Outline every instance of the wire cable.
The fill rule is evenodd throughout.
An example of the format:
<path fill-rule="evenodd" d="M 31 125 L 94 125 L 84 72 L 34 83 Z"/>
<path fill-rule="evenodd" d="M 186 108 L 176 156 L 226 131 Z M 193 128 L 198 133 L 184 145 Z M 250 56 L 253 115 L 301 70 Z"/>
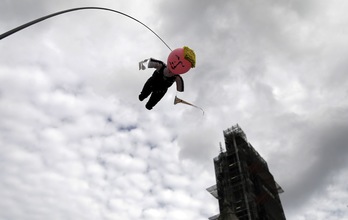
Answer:
<path fill-rule="evenodd" d="M 164 40 L 154 31 L 145 24 L 139 20 L 129 15 L 119 11 L 107 8 L 101 7 L 80 7 L 76 8 L 73 8 L 61 11 L 47 15 L 24 24 L 6 32 L 0 35 L 0 40 L 1 40 L 11 35 L 28 27 L 52 17 L 66 13 L 81 10 L 100 10 L 109 11 L 120 14 L 129 18 L 139 23 L 145 27 L 152 32 L 155 36 L 161 40 L 170 51 L 172 51 L 172 50 Z"/>

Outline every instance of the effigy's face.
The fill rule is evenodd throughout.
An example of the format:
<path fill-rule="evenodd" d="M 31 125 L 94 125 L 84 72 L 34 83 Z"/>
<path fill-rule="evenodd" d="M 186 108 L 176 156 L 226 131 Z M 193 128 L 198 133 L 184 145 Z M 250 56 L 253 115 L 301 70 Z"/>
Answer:
<path fill-rule="evenodd" d="M 178 48 L 174 50 L 169 54 L 167 62 L 167 66 L 170 71 L 171 72 L 175 74 L 183 74 L 189 71 L 191 67 L 191 63 L 187 60 L 184 57 L 184 49 L 182 48 Z"/>

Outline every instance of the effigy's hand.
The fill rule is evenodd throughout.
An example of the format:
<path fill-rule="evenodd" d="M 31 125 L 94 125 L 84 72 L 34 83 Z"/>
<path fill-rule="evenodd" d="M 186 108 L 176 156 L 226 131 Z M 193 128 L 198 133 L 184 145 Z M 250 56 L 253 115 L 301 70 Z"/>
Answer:
<path fill-rule="evenodd" d="M 146 68 L 144 64 L 145 63 L 149 60 L 147 59 L 144 60 L 139 62 L 139 70 L 145 70 Z"/>

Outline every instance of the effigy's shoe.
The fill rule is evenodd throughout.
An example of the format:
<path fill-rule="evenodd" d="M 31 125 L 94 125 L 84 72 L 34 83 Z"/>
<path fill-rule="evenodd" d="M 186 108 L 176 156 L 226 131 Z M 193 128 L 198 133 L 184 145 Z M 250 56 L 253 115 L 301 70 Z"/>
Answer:
<path fill-rule="evenodd" d="M 138 98 L 139 98 L 140 101 L 142 101 L 147 97 L 145 97 L 140 94 Z"/>
<path fill-rule="evenodd" d="M 148 110 L 150 110 L 154 107 L 152 106 L 147 103 L 145 106 Z"/>

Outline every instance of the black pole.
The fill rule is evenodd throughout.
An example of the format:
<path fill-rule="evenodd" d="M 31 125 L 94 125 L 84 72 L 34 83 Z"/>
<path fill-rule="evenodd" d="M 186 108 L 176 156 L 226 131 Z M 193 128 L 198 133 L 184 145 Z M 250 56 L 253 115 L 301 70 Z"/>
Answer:
<path fill-rule="evenodd" d="M 99 7 L 81 7 L 77 8 L 74 8 L 61 11 L 54 13 L 48 15 L 29 22 L 4 33 L 0 35 L 0 40 L 1 40 L 17 32 L 30 26 L 45 20 L 52 17 L 62 14 L 74 11 L 81 10 L 91 9 L 98 10 L 102 10 L 114 12 L 120 14 L 129 18 L 143 25 L 144 26 L 154 34 L 165 44 L 168 49 L 172 51 L 172 50 L 162 38 L 150 28 L 146 25 L 140 21 L 133 17 L 122 12 L 107 8 Z"/>

